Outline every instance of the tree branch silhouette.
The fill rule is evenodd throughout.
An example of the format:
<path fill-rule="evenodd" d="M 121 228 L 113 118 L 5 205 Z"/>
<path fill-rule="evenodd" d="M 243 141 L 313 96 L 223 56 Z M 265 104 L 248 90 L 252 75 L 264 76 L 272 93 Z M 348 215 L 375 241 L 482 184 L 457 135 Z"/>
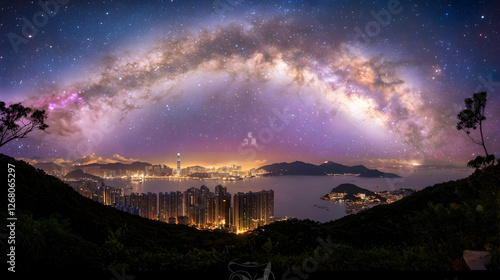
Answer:
<path fill-rule="evenodd" d="M 484 114 L 487 101 L 487 92 L 481 92 L 479 93 L 474 93 L 472 98 L 467 98 L 464 100 L 466 108 L 460 112 L 457 116 L 458 120 L 457 127 L 458 130 L 464 130 L 469 138 L 476 144 L 482 146 L 485 153 L 485 157 L 480 156 L 476 157 L 476 159 L 469 161 L 468 166 L 478 168 L 484 167 L 489 165 L 494 162 L 495 158 L 494 155 L 489 155 L 485 144 L 483 130 L 483 121 L 487 119 Z M 471 136 L 471 130 L 475 130 L 479 128 L 481 140 L 479 141 L 475 139 Z"/>
<path fill-rule="evenodd" d="M 8 107 L 5 106 L 5 102 L 0 101 L 0 147 L 5 145 L 15 139 L 22 138 L 26 138 L 29 133 L 36 129 L 44 130 L 49 127 L 45 122 L 47 115 L 45 110 L 37 110 L 27 107 L 25 107 L 19 103 L 13 104 Z"/>

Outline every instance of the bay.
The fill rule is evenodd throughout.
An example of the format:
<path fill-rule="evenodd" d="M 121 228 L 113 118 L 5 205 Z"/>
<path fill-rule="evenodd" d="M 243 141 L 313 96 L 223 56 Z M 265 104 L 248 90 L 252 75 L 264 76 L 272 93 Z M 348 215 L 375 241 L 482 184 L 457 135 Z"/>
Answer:
<path fill-rule="evenodd" d="M 465 178 L 473 172 L 469 169 L 416 169 L 409 172 L 404 172 L 405 176 L 401 178 L 366 178 L 351 176 L 288 176 L 260 177 L 238 181 L 195 180 L 191 179 L 148 179 L 141 183 L 123 179 L 111 179 L 105 180 L 105 185 L 116 187 L 130 187 L 124 191 L 126 195 L 132 192 L 143 193 L 155 193 L 175 191 L 184 191 L 192 187 L 200 188 L 204 184 L 213 192 L 216 185 L 220 184 L 226 187 L 231 194 L 242 192 L 268 190 L 273 189 L 275 200 L 275 216 L 279 218 L 287 217 L 289 218 L 308 219 L 321 222 L 325 222 L 338 219 L 346 215 L 344 203 L 321 200 L 320 197 L 329 192 L 335 187 L 343 183 L 351 183 L 363 188 L 374 191 L 392 190 L 402 188 L 408 188 L 420 190 L 438 183 Z"/>

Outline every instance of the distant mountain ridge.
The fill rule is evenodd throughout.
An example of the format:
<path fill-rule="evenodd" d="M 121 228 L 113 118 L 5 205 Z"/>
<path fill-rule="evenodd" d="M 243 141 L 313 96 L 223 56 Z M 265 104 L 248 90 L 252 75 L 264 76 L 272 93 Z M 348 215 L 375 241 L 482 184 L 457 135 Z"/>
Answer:
<path fill-rule="evenodd" d="M 83 170 L 81 169 L 77 169 L 70 172 L 63 177 L 66 179 L 78 179 L 78 180 L 82 179 L 101 180 L 102 180 L 100 177 L 96 176 L 83 172 Z"/>
<path fill-rule="evenodd" d="M 369 169 L 362 165 L 348 166 L 330 161 L 317 165 L 300 161 L 297 161 L 290 163 L 283 162 L 263 166 L 259 168 L 266 171 L 272 176 L 283 175 L 312 175 L 321 176 L 331 174 L 357 174 L 361 177 L 378 178 L 376 177 L 393 178 L 401 178 L 397 175 L 392 173 L 385 173 L 375 169 L 376 170 Z"/>
<path fill-rule="evenodd" d="M 82 169 L 84 167 L 98 166 L 102 169 L 113 170 L 126 170 L 135 171 L 144 170 L 146 166 L 150 166 L 153 164 L 142 162 L 137 161 L 129 164 L 119 163 L 121 162 L 103 164 L 95 163 L 85 165 L 81 165 Z"/>
<path fill-rule="evenodd" d="M 50 174 L 50 173 L 55 172 L 59 172 L 63 170 L 64 168 L 64 167 L 55 163 L 51 162 L 39 162 L 32 165 L 36 168 L 41 169 Z"/>
<path fill-rule="evenodd" d="M 46 173 L 51 174 L 55 172 L 60 172 L 66 169 L 70 168 L 74 168 L 83 169 L 86 167 L 99 167 L 103 170 L 128 170 L 134 172 L 140 171 L 144 171 L 146 166 L 152 166 L 152 163 L 142 162 L 137 161 L 132 163 L 123 163 L 119 162 L 113 163 L 96 163 L 76 165 L 68 163 L 57 164 L 53 162 L 40 162 L 32 164 L 35 168 L 44 170 Z"/>

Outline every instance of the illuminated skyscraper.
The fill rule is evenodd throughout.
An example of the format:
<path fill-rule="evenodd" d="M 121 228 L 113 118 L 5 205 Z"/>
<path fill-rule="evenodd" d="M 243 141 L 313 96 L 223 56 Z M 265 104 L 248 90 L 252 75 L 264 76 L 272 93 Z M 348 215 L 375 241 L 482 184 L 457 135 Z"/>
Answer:
<path fill-rule="evenodd" d="M 163 222 L 168 222 L 169 216 L 169 208 L 168 210 L 169 203 L 169 199 L 170 197 L 168 193 L 163 194 L 161 191 L 158 196 L 159 203 L 158 206 L 158 212 L 159 220 Z"/>
<path fill-rule="evenodd" d="M 177 153 L 177 176 L 180 176 L 181 169 L 180 158 L 180 153 Z"/>
<path fill-rule="evenodd" d="M 231 206 L 231 194 L 227 192 L 227 188 L 220 185 L 215 187 L 215 223 L 219 225 L 223 225 L 225 227 L 229 227 L 230 223 L 230 216 L 229 214 Z"/>
<path fill-rule="evenodd" d="M 239 192 L 233 196 L 233 224 L 238 231 L 245 231 L 254 229 L 258 227 L 271 223 L 274 216 L 274 190 L 264 191 L 258 192 L 251 192 L 245 193 Z"/>

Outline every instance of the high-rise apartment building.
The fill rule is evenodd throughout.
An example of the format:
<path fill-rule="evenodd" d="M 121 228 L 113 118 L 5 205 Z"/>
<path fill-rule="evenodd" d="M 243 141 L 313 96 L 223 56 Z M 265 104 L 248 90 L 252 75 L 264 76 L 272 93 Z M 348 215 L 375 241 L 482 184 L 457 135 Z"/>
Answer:
<path fill-rule="evenodd" d="M 219 185 L 215 187 L 215 210 L 214 208 L 215 214 L 215 223 L 219 225 L 223 225 L 225 227 L 229 227 L 230 223 L 231 223 L 230 218 L 230 214 L 229 216 L 231 205 L 231 194 L 227 192 L 227 188 Z"/>
<path fill-rule="evenodd" d="M 169 200 L 169 196 L 168 193 L 163 194 L 161 191 L 158 196 L 158 217 L 160 221 L 164 222 L 168 222 L 169 216 L 168 217 L 169 212 L 167 206 L 168 205 L 167 202 Z"/>
<path fill-rule="evenodd" d="M 157 201 L 157 197 L 156 193 L 152 193 L 148 192 L 147 194 L 142 193 L 138 198 L 139 198 L 139 207 L 141 210 L 141 216 L 145 218 L 156 220 L 158 219 Z"/>
<path fill-rule="evenodd" d="M 180 157 L 180 153 L 177 153 L 177 176 L 180 176 L 181 174 L 181 168 Z"/>
<path fill-rule="evenodd" d="M 193 225 L 199 228 L 224 228 L 240 232 L 250 230 L 271 223 L 274 217 L 274 190 L 247 193 L 237 192 L 232 199 L 231 194 L 227 192 L 227 188 L 220 185 L 216 186 L 214 192 L 210 192 L 209 188 L 203 185 L 199 188 L 192 187 L 183 192 L 175 191 L 161 193 L 133 193 L 124 196 L 123 190 L 105 186 L 93 191 L 89 185 L 79 183 L 73 187 L 81 194 L 100 203 L 107 205 L 112 205 L 121 211 L 125 211 L 148 219 L 159 220 L 163 222 Z"/>
<path fill-rule="evenodd" d="M 243 193 L 239 192 L 233 196 L 233 224 L 237 231 L 244 231 L 253 229 L 270 223 L 274 215 L 274 190 L 269 191 L 253 192 Z"/>

